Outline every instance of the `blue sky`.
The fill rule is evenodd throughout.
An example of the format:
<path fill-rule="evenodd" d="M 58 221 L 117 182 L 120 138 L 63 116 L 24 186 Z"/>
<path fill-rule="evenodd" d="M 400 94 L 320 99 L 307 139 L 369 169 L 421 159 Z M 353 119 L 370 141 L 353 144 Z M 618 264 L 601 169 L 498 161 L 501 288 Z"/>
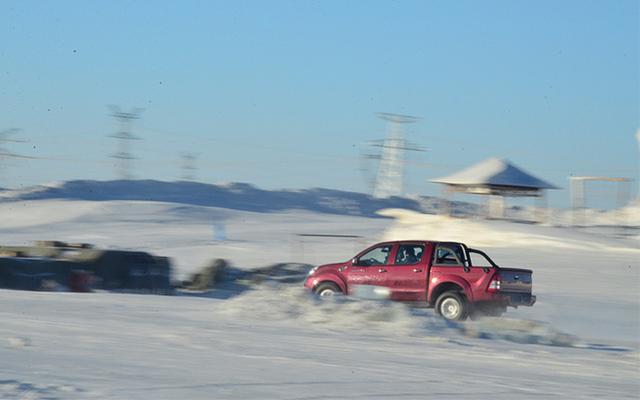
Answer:
<path fill-rule="evenodd" d="M 106 137 L 117 128 L 105 105 L 145 108 L 133 131 L 144 140 L 133 143 L 136 178 L 178 179 L 180 152 L 199 153 L 197 179 L 207 182 L 244 181 L 266 188 L 324 187 L 365 191 L 374 166 L 360 160 L 369 140 L 384 138 L 386 126 L 374 114 L 381 111 L 421 116 L 421 121 L 408 127 L 407 139 L 429 148 L 429 152 L 410 155 L 405 186 L 410 194 L 436 194 L 439 188 L 427 182 L 492 156 L 505 157 L 538 176 L 566 189 L 569 174 L 638 177 L 638 146 L 633 135 L 640 126 L 639 2 L 635 1 L 222 1 L 153 2 L 149 1 L 4 1 L 0 2 L 0 130 L 17 126 L 28 143 L 3 144 L 13 152 L 40 158 L 4 161 L 0 176 L 0 186 L 17 187 L 58 180 L 81 179 L 111 179 L 116 175 L 109 155 L 116 150 L 114 139 Z M 551 205 L 567 205 L 567 190 L 551 193 Z"/>

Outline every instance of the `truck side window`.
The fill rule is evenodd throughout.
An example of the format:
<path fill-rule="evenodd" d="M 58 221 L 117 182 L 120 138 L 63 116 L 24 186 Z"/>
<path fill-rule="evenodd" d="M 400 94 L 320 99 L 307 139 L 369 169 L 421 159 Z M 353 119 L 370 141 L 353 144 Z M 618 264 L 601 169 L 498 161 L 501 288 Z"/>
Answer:
<path fill-rule="evenodd" d="M 435 260 L 435 264 L 446 265 L 464 265 L 464 253 L 459 245 L 439 245 L 436 249 Z"/>
<path fill-rule="evenodd" d="M 395 265 L 407 265 L 416 264 L 421 261 L 424 250 L 424 246 L 420 245 L 401 245 L 398 249 L 395 261 Z"/>
<path fill-rule="evenodd" d="M 391 245 L 387 245 L 383 246 L 377 247 L 371 250 L 359 257 L 356 264 L 362 266 L 383 265 L 387 264 L 388 259 L 391 249 Z"/>

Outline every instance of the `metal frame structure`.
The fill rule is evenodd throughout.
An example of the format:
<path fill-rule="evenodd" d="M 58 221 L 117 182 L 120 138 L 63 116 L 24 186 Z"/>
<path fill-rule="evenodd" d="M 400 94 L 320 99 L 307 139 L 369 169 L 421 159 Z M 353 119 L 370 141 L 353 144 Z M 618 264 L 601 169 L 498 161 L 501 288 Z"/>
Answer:
<path fill-rule="evenodd" d="M 630 193 L 629 187 L 632 180 L 628 178 L 620 177 L 590 176 L 569 176 L 570 184 L 570 192 L 572 213 L 573 225 L 581 225 L 585 223 L 586 195 L 585 187 L 586 182 L 592 182 L 596 181 L 603 182 L 610 182 L 617 183 L 616 208 L 621 208 L 629 201 Z"/>

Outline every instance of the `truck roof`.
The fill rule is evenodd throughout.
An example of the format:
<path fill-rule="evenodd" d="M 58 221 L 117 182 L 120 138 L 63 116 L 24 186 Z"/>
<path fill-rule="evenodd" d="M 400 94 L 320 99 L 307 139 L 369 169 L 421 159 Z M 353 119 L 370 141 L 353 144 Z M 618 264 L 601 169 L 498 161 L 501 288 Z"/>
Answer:
<path fill-rule="evenodd" d="M 467 246 L 465 244 L 461 242 L 449 241 L 441 241 L 425 239 L 414 239 L 412 240 L 402 240 L 388 241 L 377 243 L 380 244 L 385 244 L 406 243 L 412 243 L 421 242 L 439 244 L 439 243 L 452 244 L 458 244 Z"/>

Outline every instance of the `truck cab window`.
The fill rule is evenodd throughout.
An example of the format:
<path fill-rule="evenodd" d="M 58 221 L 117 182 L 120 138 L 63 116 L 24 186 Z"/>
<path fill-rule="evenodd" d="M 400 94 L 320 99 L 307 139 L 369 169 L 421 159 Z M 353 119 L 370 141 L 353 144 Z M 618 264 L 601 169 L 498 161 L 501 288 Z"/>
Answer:
<path fill-rule="evenodd" d="M 387 245 L 383 246 L 377 247 L 371 250 L 359 257 L 357 261 L 357 265 L 362 266 L 383 265 L 387 264 L 388 258 L 391 251 L 391 245 Z"/>
<path fill-rule="evenodd" d="M 398 249 L 395 261 L 395 265 L 407 265 L 416 264 L 421 261 L 424 250 L 424 246 L 420 245 L 401 245 Z"/>
<path fill-rule="evenodd" d="M 459 245 L 452 244 L 448 245 L 440 245 L 436 248 L 435 259 L 435 264 L 446 265 L 464 265 L 465 258 L 463 248 Z"/>

